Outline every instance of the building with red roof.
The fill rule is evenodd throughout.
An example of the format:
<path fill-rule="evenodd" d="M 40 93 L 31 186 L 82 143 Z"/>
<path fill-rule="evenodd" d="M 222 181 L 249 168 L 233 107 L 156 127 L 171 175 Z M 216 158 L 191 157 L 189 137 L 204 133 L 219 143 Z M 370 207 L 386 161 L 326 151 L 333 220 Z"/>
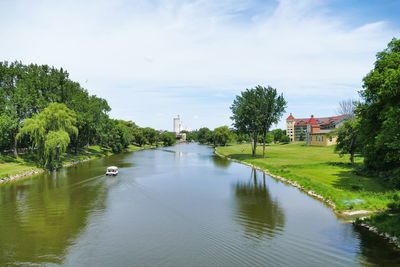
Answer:
<path fill-rule="evenodd" d="M 287 124 L 287 134 L 292 141 L 305 141 L 311 145 L 311 135 L 314 135 L 318 133 L 323 134 L 328 134 L 332 129 L 336 128 L 347 119 L 347 115 L 343 115 L 327 117 L 323 117 L 317 118 L 312 115 L 308 118 L 295 118 L 291 112 L 286 120 Z M 320 140 L 321 138 L 317 139 Z"/>

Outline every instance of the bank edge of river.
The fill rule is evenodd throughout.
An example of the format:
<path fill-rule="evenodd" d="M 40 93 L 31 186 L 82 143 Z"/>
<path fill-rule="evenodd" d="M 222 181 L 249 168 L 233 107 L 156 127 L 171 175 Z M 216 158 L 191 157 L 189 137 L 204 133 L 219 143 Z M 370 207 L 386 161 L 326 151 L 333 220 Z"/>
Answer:
<path fill-rule="evenodd" d="M 231 157 L 223 155 L 214 148 L 214 154 L 222 158 L 225 158 L 231 161 L 246 165 L 255 169 L 261 171 L 277 180 L 295 187 L 301 191 L 314 198 L 326 204 L 330 208 L 332 209 L 334 213 L 346 220 L 344 221 L 350 222 L 359 227 L 362 227 L 378 235 L 386 240 L 398 248 L 400 248 L 400 239 L 385 232 L 381 231 L 376 227 L 367 223 L 363 218 L 364 218 L 373 214 L 372 211 L 365 210 L 343 211 L 337 211 L 335 203 L 325 197 L 305 188 L 297 182 L 272 173 L 270 171 L 246 162 L 231 158 Z M 360 218 L 359 221 L 355 219 Z"/>
<path fill-rule="evenodd" d="M 37 169 L 33 170 L 23 171 L 22 172 L 4 177 L 0 177 L 0 184 L 7 183 L 19 180 L 38 174 L 45 172 L 45 170 L 43 169 Z"/>
<path fill-rule="evenodd" d="M 49 171 L 45 169 L 35 168 L 36 169 L 25 170 L 15 174 L 3 177 L 0 177 L 0 185 L 3 184 L 17 181 L 31 177 L 35 175 L 43 173 Z M 116 153 L 109 152 L 108 153 L 98 154 L 97 153 L 94 157 L 88 156 L 85 158 L 76 160 L 73 158 L 63 164 L 63 168 L 73 166 L 78 164 L 96 159 L 107 157 L 115 154 Z M 135 147 L 135 149 L 131 149 L 129 148 L 122 152 L 134 152 L 142 150 L 154 148 L 153 146 L 148 146 L 150 147 Z"/>

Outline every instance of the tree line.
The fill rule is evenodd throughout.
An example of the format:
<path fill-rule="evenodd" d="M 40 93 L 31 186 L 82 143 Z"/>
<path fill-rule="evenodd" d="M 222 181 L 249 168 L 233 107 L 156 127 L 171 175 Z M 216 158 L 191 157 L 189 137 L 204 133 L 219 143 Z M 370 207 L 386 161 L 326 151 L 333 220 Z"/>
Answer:
<path fill-rule="evenodd" d="M 81 150 L 90 145 L 98 145 L 109 148 L 116 153 L 126 149 L 131 143 L 139 146 L 160 144 L 171 145 L 175 143 L 175 137 L 173 133 L 157 131 L 149 127 L 141 128 L 131 121 L 118 120 L 110 118 L 108 114 L 111 109 L 106 100 L 91 94 L 78 83 L 70 79 L 67 71 L 46 65 L 39 65 L 35 64 L 25 65 L 20 62 L 6 62 L 0 62 L 0 153 L 6 153 L 13 152 L 17 158 L 19 151 L 28 151 L 34 153 L 38 164 L 52 169 L 60 166 L 60 156 L 65 152 L 77 154 Z"/>
<path fill-rule="evenodd" d="M 238 130 L 230 128 L 227 126 L 220 126 L 211 131 L 208 127 L 203 127 L 197 130 L 191 132 L 187 132 L 187 141 L 196 141 L 202 144 L 207 144 L 215 146 L 225 146 L 230 143 L 248 143 L 252 140 L 249 134 L 240 132 Z M 286 135 L 286 131 L 278 128 L 271 131 L 267 133 L 265 140 L 266 144 L 273 143 L 277 143 L 286 144 L 290 142 L 290 138 Z M 260 136 L 258 138 L 258 143 L 262 143 L 264 138 Z"/>

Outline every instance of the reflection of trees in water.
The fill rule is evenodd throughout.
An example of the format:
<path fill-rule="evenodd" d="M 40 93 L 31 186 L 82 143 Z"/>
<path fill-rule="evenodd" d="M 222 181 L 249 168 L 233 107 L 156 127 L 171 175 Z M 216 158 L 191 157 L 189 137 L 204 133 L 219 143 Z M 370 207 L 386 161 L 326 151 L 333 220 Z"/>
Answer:
<path fill-rule="evenodd" d="M 231 163 L 231 161 L 225 158 L 223 158 L 219 156 L 214 155 L 213 157 L 213 161 L 215 165 L 224 169 L 228 167 Z"/>
<path fill-rule="evenodd" d="M 360 226 L 354 226 L 355 231 L 357 232 L 360 240 L 360 263 L 367 266 L 371 266 L 371 264 L 378 266 L 400 266 L 400 250 L 395 248 L 385 240 L 381 237 Z"/>
<path fill-rule="evenodd" d="M 265 235 L 269 238 L 273 238 L 275 236 L 277 228 L 283 228 L 285 221 L 284 211 L 279 207 L 279 203 L 271 198 L 270 194 L 265 181 L 265 173 L 263 173 L 262 179 L 258 179 L 257 175 L 257 171 L 253 168 L 250 181 L 246 183 L 238 182 L 235 186 L 237 209 L 236 219 L 245 229 L 246 234 L 252 235 L 261 238 Z"/>
<path fill-rule="evenodd" d="M 54 177 L 50 174 L 43 178 L 37 178 L 31 185 L 29 181 L 0 188 L 0 266 L 5 266 L 12 263 L 33 263 L 41 266 L 44 263 L 62 264 L 68 246 L 72 244 L 77 236 L 86 226 L 90 214 L 93 210 L 102 211 L 105 207 L 106 191 L 102 182 L 97 180 L 77 185 L 71 185 L 79 181 L 79 177 L 69 179 L 65 177 Z M 61 176 L 66 174 L 57 174 Z"/>

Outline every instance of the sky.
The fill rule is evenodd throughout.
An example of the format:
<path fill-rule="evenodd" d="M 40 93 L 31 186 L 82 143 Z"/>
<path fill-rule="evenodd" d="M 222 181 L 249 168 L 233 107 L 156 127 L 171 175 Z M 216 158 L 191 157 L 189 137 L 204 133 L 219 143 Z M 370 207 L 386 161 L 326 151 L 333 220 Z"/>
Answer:
<path fill-rule="evenodd" d="M 172 130 L 173 117 L 179 114 L 185 128 L 194 129 L 232 124 L 230 107 L 236 95 L 245 89 L 260 85 L 273 87 L 283 94 L 288 103 L 282 119 L 275 127 L 285 128 L 285 118 L 291 113 L 296 117 L 308 117 L 312 114 L 318 117 L 335 115 L 339 101 L 350 98 L 359 99 L 358 91 L 362 89 L 362 79 L 373 67 L 376 53 L 384 49 L 392 38 L 400 38 L 400 0 L 224 0 L 214 1 L 120 0 L 56 1 L 0 0 L 0 61 L 21 61 L 25 64 L 46 64 L 68 70 L 71 79 L 77 81 L 90 93 L 106 99 L 111 107 L 110 117 L 131 120 L 144 127 Z"/>

